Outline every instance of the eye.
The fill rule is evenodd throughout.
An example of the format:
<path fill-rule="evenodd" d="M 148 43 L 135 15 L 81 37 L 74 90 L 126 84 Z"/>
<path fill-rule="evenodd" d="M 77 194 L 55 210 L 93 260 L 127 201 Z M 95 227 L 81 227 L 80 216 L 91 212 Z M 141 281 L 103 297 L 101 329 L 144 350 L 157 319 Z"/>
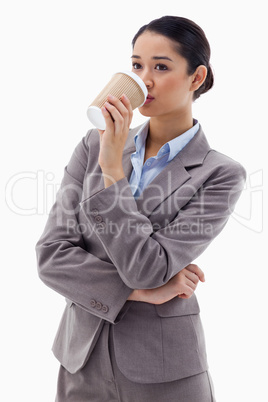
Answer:
<path fill-rule="evenodd" d="M 157 64 L 155 67 L 155 69 L 159 71 L 163 71 L 168 70 L 168 67 L 164 64 Z"/>
<path fill-rule="evenodd" d="M 142 67 L 139 63 L 135 62 L 132 64 L 134 70 L 137 70 L 142 68 Z"/>

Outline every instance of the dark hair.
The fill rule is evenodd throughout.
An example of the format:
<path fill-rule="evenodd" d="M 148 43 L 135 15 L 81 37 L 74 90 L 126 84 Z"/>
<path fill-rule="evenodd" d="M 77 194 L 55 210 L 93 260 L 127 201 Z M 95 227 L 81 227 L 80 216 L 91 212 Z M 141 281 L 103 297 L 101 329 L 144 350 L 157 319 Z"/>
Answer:
<path fill-rule="evenodd" d="M 132 40 L 132 46 L 134 47 L 136 41 L 140 35 L 147 31 L 158 33 L 170 39 L 174 42 L 176 50 L 179 54 L 187 60 L 188 64 L 188 73 L 189 75 L 193 74 L 199 65 L 204 65 L 207 69 L 207 75 L 204 82 L 194 93 L 193 100 L 195 100 L 202 94 L 212 88 L 214 82 L 214 78 L 210 63 L 210 58 L 211 52 L 209 43 L 204 32 L 197 24 L 190 20 L 182 17 L 172 16 L 165 16 L 158 19 L 152 20 L 149 24 L 142 26 Z"/>

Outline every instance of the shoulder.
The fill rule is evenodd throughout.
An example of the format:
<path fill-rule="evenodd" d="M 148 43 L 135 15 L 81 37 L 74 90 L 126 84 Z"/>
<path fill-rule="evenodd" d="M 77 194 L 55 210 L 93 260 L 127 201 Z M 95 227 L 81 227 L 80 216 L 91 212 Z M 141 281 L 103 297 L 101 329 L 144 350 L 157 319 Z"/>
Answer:
<path fill-rule="evenodd" d="M 239 162 L 216 150 L 211 148 L 204 132 L 200 124 L 199 130 L 193 138 L 182 150 L 178 155 L 186 169 L 197 175 L 202 175 L 206 181 L 207 178 L 217 178 L 220 180 L 224 180 L 232 177 L 236 177 L 236 180 L 240 180 L 244 181 L 246 177 L 246 172 L 243 166 Z"/>
<path fill-rule="evenodd" d="M 204 165 L 209 168 L 214 175 L 218 174 L 220 176 L 231 177 L 235 177 L 239 180 L 245 181 L 246 177 L 246 171 L 244 167 L 239 162 L 224 154 L 214 149 L 210 149 L 204 161 Z"/>
<path fill-rule="evenodd" d="M 89 129 L 86 134 L 82 139 L 82 143 L 88 148 L 93 147 L 91 146 L 98 145 L 99 147 L 99 133 L 97 129 Z"/>

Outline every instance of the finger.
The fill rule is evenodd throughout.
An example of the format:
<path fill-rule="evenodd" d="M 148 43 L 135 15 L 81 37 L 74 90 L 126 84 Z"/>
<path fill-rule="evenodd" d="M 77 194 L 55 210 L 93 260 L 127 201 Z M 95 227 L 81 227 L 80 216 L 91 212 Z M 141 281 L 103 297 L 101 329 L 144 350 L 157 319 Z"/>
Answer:
<path fill-rule="evenodd" d="M 123 99 L 125 98 L 119 99 L 111 95 L 108 95 L 108 102 L 116 108 L 123 117 L 127 117 L 128 113 L 128 109 L 123 102 Z M 125 99 L 124 101 L 126 102 Z"/>
<path fill-rule="evenodd" d="M 197 283 L 196 281 L 196 283 L 191 280 L 186 278 L 185 281 L 185 285 L 192 289 L 192 291 L 195 291 L 198 285 L 199 280 Z"/>
<path fill-rule="evenodd" d="M 199 277 L 194 273 L 190 271 L 186 270 L 185 271 L 185 277 L 193 283 L 197 285 L 199 281 Z"/>
<path fill-rule="evenodd" d="M 102 130 L 98 129 L 100 140 L 101 143 L 103 135 L 105 131 L 106 130 Z"/>
<path fill-rule="evenodd" d="M 111 102 L 106 102 L 104 105 L 107 110 L 109 113 L 114 124 L 116 124 L 116 128 L 120 130 L 118 130 L 120 133 L 124 126 L 124 118 L 123 116 L 117 108 L 117 107 L 110 103 Z"/>
<path fill-rule="evenodd" d="M 120 99 L 121 101 L 127 109 L 129 113 L 130 120 L 129 124 L 131 122 L 133 115 L 133 111 L 131 103 L 127 96 L 124 94 L 123 94 Z"/>
<path fill-rule="evenodd" d="M 102 130 L 100 130 L 98 129 L 99 134 L 100 144 L 102 144 L 102 140 L 104 131 Z"/>
<path fill-rule="evenodd" d="M 119 112 L 124 119 L 124 121 L 128 127 L 130 125 L 132 118 L 133 111 L 132 110 L 131 104 L 128 98 L 123 94 L 120 99 L 117 98 L 111 95 L 108 95 L 108 99 L 109 103 L 113 105 Z"/>
<path fill-rule="evenodd" d="M 178 289 L 178 293 L 182 293 L 183 292 L 188 293 L 184 291 L 186 290 L 185 289 L 189 290 L 193 291 L 192 292 L 196 290 L 198 283 L 193 282 L 190 278 L 189 280 L 186 276 L 182 279 L 184 280 L 180 282 Z"/>
<path fill-rule="evenodd" d="M 192 272 L 195 273 L 202 282 L 205 282 L 205 276 L 203 271 L 195 264 L 190 264 L 186 267 L 185 267 L 187 270 Z"/>
<path fill-rule="evenodd" d="M 132 108 L 130 101 L 126 95 L 124 94 L 122 94 L 120 98 L 115 97 L 115 96 L 110 95 L 109 94 L 107 98 L 109 102 L 115 106 L 116 106 L 117 109 L 124 114 L 126 110 L 127 110 L 131 115 L 133 111 Z"/>
<path fill-rule="evenodd" d="M 104 105 L 101 109 L 103 116 L 105 120 L 106 127 L 105 131 L 110 130 L 114 130 L 113 118 L 112 117 L 110 113 L 106 108 Z M 102 135 L 104 132 L 103 130 Z M 99 132 L 100 134 L 100 131 Z"/>
<path fill-rule="evenodd" d="M 186 284 L 184 284 L 182 291 L 177 295 L 180 296 L 184 296 L 184 298 L 190 298 L 193 294 L 195 289 L 194 289 L 190 286 L 189 286 Z"/>
<path fill-rule="evenodd" d="M 198 267 L 198 271 L 197 275 L 199 278 L 201 282 L 205 282 L 205 275 L 203 271 Z"/>
<path fill-rule="evenodd" d="M 192 295 L 181 294 L 177 296 L 180 298 L 185 299 L 189 299 Z"/>
<path fill-rule="evenodd" d="M 190 280 L 192 283 L 197 285 L 198 281 L 199 283 L 199 278 L 196 274 L 191 271 L 190 271 L 186 268 L 185 268 L 179 273 L 181 276 L 182 274 L 185 279 L 186 280 Z M 179 280 L 179 277 L 178 278 Z"/>

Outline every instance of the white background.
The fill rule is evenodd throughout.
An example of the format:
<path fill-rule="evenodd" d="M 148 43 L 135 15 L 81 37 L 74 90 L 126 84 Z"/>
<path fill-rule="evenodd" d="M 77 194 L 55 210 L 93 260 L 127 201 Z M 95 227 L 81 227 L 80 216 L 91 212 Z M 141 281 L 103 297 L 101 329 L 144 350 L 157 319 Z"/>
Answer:
<path fill-rule="evenodd" d="M 200 121 L 212 147 L 232 157 L 242 163 L 248 172 L 248 180 L 233 216 L 224 230 L 198 261 L 206 274 L 206 284 L 200 284 L 197 290 L 206 337 L 210 368 L 216 390 L 217 402 L 237 402 L 268 401 L 267 382 L 267 261 L 265 251 L 267 247 L 267 226 L 263 209 L 267 187 L 267 148 L 265 140 L 267 133 L 267 9 L 264 1 L 158 1 L 101 1 L 77 0 L 15 1 L 1 2 L 0 15 L 1 58 L 0 68 L 1 124 L 1 180 L 2 184 L 1 255 L 1 401 L 54 402 L 58 365 L 50 350 L 65 303 L 63 298 L 45 286 L 38 278 L 34 247 L 43 229 L 58 186 L 73 149 L 91 126 L 86 116 L 86 107 L 115 71 L 130 68 L 131 40 L 140 26 L 163 15 L 179 15 L 195 20 L 205 31 L 212 47 L 212 63 L 215 74 L 215 88 L 194 104 L 194 117 Z M 135 110 L 132 127 L 144 122 L 144 118 Z"/>

